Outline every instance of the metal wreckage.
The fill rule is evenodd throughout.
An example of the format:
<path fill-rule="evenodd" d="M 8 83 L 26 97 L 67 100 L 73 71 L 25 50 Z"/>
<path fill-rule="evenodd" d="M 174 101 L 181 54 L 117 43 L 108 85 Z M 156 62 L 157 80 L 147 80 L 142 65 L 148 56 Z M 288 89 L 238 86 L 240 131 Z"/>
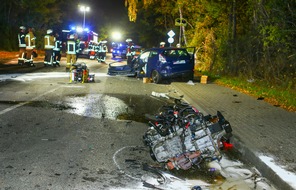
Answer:
<path fill-rule="evenodd" d="M 164 163 L 167 169 L 187 170 L 204 162 L 209 162 L 215 160 L 220 160 L 222 157 L 221 150 L 232 148 L 232 144 L 230 144 L 230 139 L 232 135 L 232 129 L 230 124 L 218 110 L 215 116 L 209 115 L 205 115 L 192 106 L 184 102 L 179 99 L 175 99 L 174 104 L 162 106 L 157 114 L 153 115 L 145 115 L 149 122 L 149 127 L 143 136 L 144 142 L 150 149 L 150 153 L 152 158 L 160 163 Z"/>

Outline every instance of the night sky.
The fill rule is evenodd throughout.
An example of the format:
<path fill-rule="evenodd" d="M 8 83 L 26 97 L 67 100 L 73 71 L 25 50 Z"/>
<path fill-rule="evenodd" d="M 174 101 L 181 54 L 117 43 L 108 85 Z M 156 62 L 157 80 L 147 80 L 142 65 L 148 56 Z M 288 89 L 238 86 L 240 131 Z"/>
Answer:
<path fill-rule="evenodd" d="M 83 5 L 91 7 L 90 8 L 90 12 L 87 12 L 85 16 L 86 20 L 86 24 L 95 25 L 103 25 L 107 24 L 112 25 L 117 25 L 123 22 L 124 21 L 128 22 L 127 11 L 127 9 L 124 4 L 125 0 L 86 0 L 82 1 L 80 1 L 77 3 Z M 83 13 L 81 12 L 77 9 L 77 16 L 78 22 L 82 23 L 83 21 Z"/>
<path fill-rule="evenodd" d="M 67 13 L 65 18 L 63 18 L 62 30 L 68 30 L 74 27 L 83 26 L 84 15 L 82 11 L 81 12 L 78 5 L 82 5 L 90 7 L 90 11 L 85 13 L 85 27 L 99 34 L 102 34 L 101 38 L 109 38 L 106 40 L 111 41 L 112 33 L 117 32 L 121 33 L 122 37 L 122 41 L 128 38 L 132 38 L 133 40 L 138 41 L 138 36 L 135 32 L 136 30 L 136 26 L 134 22 L 130 22 L 128 16 L 127 7 L 125 7 L 125 0 L 74 0 L 73 3 L 66 6 L 64 8 L 65 13 Z"/>

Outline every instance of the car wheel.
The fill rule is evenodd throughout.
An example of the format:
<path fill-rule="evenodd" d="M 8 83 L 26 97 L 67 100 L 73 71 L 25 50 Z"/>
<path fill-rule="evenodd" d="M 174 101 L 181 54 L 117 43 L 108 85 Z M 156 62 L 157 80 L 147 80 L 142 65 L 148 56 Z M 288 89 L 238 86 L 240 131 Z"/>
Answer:
<path fill-rule="evenodd" d="M 152 73 L 152 81 L 157 84 L 160 83 L 161 79 L 161 77 L 159 73 L 157 72 L 159 71 L 154 70 Z"/>

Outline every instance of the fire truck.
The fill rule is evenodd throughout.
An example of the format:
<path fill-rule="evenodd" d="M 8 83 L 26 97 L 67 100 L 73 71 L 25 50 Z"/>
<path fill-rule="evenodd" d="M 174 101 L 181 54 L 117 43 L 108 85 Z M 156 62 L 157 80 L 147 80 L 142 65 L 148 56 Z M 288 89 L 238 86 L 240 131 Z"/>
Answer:
<path fill-rule="evenodd" d="M 67 40 L 71 34 L 76 34 L 78 35 L 79 43 L 79 50 L 78 55 L 79 57 L 83 57 L 90 58 L 90 53 L 91 47 L 88 45 L 93 44 L 98 42 L 98 34 L 93 31 L 91 31 L 87 29 L 78 28 L 74 28 L 70 30 L 64 30 L 62 31 L 63 35 L 63 43 L 65 44 Z"/>

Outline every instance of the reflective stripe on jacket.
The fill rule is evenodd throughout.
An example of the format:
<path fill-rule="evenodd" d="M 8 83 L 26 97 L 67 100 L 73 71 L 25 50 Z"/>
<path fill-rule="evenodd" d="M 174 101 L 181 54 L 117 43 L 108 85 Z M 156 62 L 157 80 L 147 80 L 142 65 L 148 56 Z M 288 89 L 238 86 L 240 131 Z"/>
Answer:
<path fill-rule="evenodd" d="M 25 33 L 20 32 L 18 35 L 19 48 L 20 47 L 26 47 L 25 36 L 26 36 Z"/>
<path fill-rule="evenodd" d="M 60 40 L 56 40 L 55 42 L 55 46 L 53 50 L 56 51 L 60 51 L 62 47 L 62 42 Z"/>
<path fill-rule="evenodd" d="M 36 37 L 34 36 L 33 32 L 29 32 L 28 34 L 27 32 L 25 39 L 26 45 L 26 49 L 34 49 L 35 47 L 35 41 Z"/>
<path fill-rule="evenodd" d="M 50 35 L 45 35 L 44 38 L 44 48 L 47 49 L 53 49 L 55 44 L 55 37 Z"/>
<path fill-rule="evenodd" d="M 78 50 L 77 45 L 74 40 L 68 40 L 67 45 L 67 54 L 76 54 L 77 50 Z"/>

